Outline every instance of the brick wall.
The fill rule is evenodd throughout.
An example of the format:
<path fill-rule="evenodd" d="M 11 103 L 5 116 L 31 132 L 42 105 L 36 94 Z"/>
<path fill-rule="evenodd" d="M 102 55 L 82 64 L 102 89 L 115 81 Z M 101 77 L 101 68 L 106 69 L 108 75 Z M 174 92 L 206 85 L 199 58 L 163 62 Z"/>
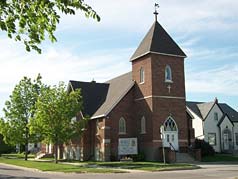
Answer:
<path fill-rule="evenodd" d="M 110 139 L 110 146 L 111 158 L 113 158 L 117 159 L 118 157 L 118 139 L 121 138 L 129 138 L 138 136 L 136 134 L 137 124 L 135 120 L 136 120 L 134 116 L 134 89 L 132 88 L 125 96 L 116 106 L 109 114 L 105 121 L 105 125 L 109 127 L 110 127 L 110 129 L 106 129 L 105 132 L 105 139 Z M 126 123 L 126 134 L 119 134 L 119 121 L 122 116 L 125 119 Z"/>

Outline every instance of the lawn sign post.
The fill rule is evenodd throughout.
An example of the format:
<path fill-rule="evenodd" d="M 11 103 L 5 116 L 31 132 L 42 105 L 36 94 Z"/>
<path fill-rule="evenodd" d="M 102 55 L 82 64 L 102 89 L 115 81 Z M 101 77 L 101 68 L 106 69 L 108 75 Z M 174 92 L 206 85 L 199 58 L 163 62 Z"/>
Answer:
<path fill-rule="evenodd" d="M 160 130 L 162 142 L 162 146 L 163 156 L 163 161 L 165 165 L 166 162 L 165 156 L 164 143 L 164 125 L 161 125 Z"/>

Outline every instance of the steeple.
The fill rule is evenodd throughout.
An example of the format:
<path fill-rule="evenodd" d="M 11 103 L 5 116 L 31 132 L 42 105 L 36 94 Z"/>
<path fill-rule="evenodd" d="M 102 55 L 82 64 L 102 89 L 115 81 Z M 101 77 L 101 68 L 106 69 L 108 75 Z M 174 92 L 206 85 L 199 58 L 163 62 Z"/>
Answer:
<path fill-rule="evenodd" d="M 136 59 L 149 53 L 154 53 L 163 55 L 176 56 L 185 58 L 187 56 L 165 30 L 158 22 L 157 19 L 158 11 L 157 13 L 158 4 L 155 4 L 155 13 L 154 11 L 155 17 L 155 21 L 150 29 L 142 41 L 139 46 L 134 53 L 131 58 L 130 61 L 132 61 Z"/>
<path fill-rule="evenodd" d="M 158 14 L 157 9 L 159 8 L 159 4 L 155 3 L 154 7 L 155 5 L 155 12 L 153 13 L 155 16 L 155 21 L 157 21 L 157 18 Z"/>

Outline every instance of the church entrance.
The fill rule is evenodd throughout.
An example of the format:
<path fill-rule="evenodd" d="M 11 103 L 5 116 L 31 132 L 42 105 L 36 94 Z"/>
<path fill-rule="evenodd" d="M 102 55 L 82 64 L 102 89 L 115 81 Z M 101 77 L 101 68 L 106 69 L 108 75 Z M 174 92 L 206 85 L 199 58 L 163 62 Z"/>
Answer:
<path fill-rule="evenodd" d="M 178 151 L 179 147 L 178 142 L 178 130 L 177 126 L 175 122 L 172 118 L 173 117 L 170 117 L 165 121 L 164 126 L 163 143 L 164 147 L 168 147 L 172 149 L 170 150 L 174 150 Z"/>

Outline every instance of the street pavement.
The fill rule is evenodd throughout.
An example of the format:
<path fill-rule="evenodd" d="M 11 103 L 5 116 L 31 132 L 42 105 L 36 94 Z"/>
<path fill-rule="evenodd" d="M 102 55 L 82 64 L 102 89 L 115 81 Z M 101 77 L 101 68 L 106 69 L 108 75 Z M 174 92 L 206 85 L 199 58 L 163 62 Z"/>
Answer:
<path fill-rule="evenodd" d="M 199 165 L 202 169 L 188 170 L 169 171 L 157 172 L 140 172 L 113 174 L 78 174 L 72 173 L 64 174 L 66 173 L 46 172 L 42 172 L 35 170 L 18 167 L 2 164 L 0 164 L 0 179 L 113 179 L 153 179 L 238 179 L 238 164 L 213 164 Z"/>

